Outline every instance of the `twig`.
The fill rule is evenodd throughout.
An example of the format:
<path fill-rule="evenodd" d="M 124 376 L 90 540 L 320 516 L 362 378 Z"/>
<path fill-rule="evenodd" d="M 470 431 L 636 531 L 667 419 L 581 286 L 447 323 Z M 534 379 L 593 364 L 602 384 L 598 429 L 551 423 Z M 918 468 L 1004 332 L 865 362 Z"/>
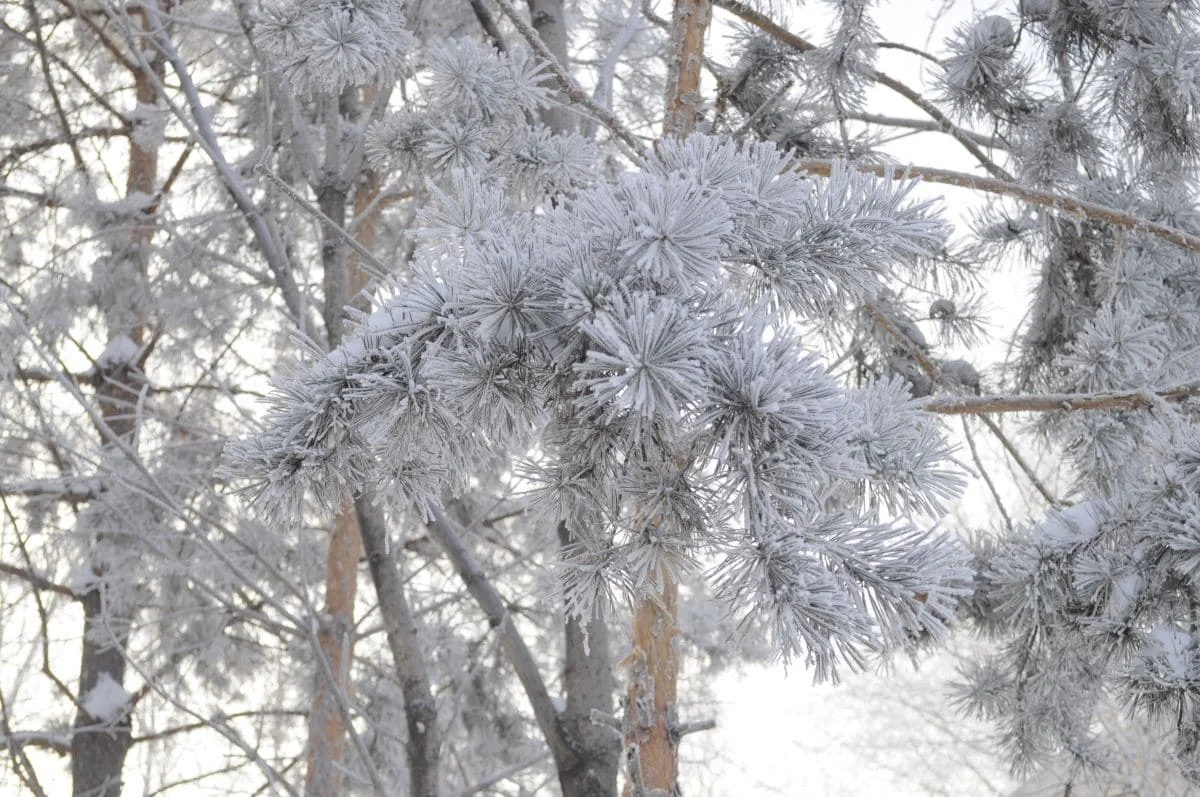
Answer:
<path fill-rule="evenodd" d="M 717 723 L 715 719 L 709 719 L 701 720 L 682 724 L 673 729 L 676 734 L 681 737 L 694 733 L 715 729 L 717 727 Z"/>
<path fill-rule="evenodd" d="M 303 333 L 308 331 L 301 294 L 293 276 L 292 267 L 284 249 L 267 219 L 254 203 L 238 175 L 226 160 L 198 91 L 185 63 L 177 50 L 165 36 L 165 30 L 156 3 L 150 3 L 145 6 L 154 35 L 150 39 L 178 77 L 190 114 L 171 99 L 160 81 L 152 75 L 152 79 L 159 83 L 160 94 L 173 113 L 196 138 L 215 168 L 223 184 L 254 233 L 255 238 L 283 296 L 285 304 Z M 144 64 L 145 56 L 138 52 L 138 60 Z"/>
<path fill-rule="evenodd" d="M 560 722 L 561 718 L 551 699 L 544 680 L 530 650 L 512 621 L 511 615 L 502 597 L 474 560 L 462 540 L 457 525 L 446 516 L 440 506 L 432 505 L 428 508 L 433 520 L 428 525 L 429 532 L 441 545 L 453 567 L 487 617 L 489 623 L 499 635 L 502 647 L 520 681 L 532 708 L 538 725 L 554 758 L 556 769 L 560 772 L 566 771 L 576 760 L 575 746 Z"/>
<path fill-rule="evenodd" d="M 899 170 L 887 165 L 858 162 L 847 164 L 857 171 L 895 180 L 917 178 L 930 183 L 955 186 L 980 192 L 1013 197 L 1032 204 L 1074 214 L 1079 219 L 1091 219 L 1107 223 L 1119 229 L 1147 233 L 1200 255 L 1200 236 L 1111 207 L 1021 185 L 1014 182 L 932 167 L 909 166 Z M 826 177 L 832 173 L 835 161 L 822 159 L 796 159 L 791 166 L 799 171 Z"/>
<path fill-rule="evenodd" d="M 940 129 L 955 139 L 990 173 L 996 178 L 1011 181 L 1012 177 L 983 151 L 967 132 L 961 129 L 935 105 L 901 82 L 873 68 L 868 73 L 871 79 L 906 98 L 940 124 Z M 738 0 L 713 0 L 714 5 L 739 17 L 784 44 L 802 53 L 818 50 L 817 46 L 787 30 L 766 16 Z"/>
<path fill-rule="evenodd" d="M 489 790 L 497 784 L 537 764 L 550 757 L 549 751 L 544 751 L 538 754 L 498 772 L 493 775 L 466 788 L 458 793 L 458 797 L 467 797 Z"/>
<path fill-rule="evenodd" d="M 529 24 L 509 0 L 497 0 L 498 4 L 533 50 L 547 65 L 557 81 L 562 92 L 573 102 L 583 107 L 591 113 L 620 140 L 632 149 L 636 160 L 645 162 L 647 154 L 643 143 L 627 129 L 615 115 L 595 101 L 566 71 L 545 45 L 540 36 Z"/>
<path fill-rule="evenodd" d="M 51 498 L 72 503 L 91 501 L 106 489 L 102 479 L 96 478 L 67 477 L 52 479 L 39 479 L 8 483 L 0 483 L 0 496 L 6 497 L 15 496 L 33 498 Z"/>
<path fill-rule="evenodd" d="M 935 385 L 944 385 L 941 370 L 909 336 L 905 334 L 874 304 L 868 302 L 866 309 L 883 329 L 887 332 L 910 354 Z M 1041 495 L 1055 508 L 1063 504 L 1044 485 L 1034 469 L 1030 467 L 1023 457 L 996 422 L 986 415 L 982 415 L 981 420 L 997 439 Z"/>
<path fill-rule="evenodd" d="M 1014 527 L 996 487 L 982 461 L 966 418 L 964 416 L 961 420 L 964 434 L 973 460 L 980 475 L 988 489 L 991 496 L 1004 522 L 1006 530 L 1011 533 Z"/>
<path fill-rule="evenodd" d="M 45 577 L 26 569 L 0 562 L 0 574 L 8 575 L 22 580 L 28 583 L 37 590 L 51 592 L 67 597 L 73 600 L 77 600 L 81 597 L 73 590 L 65 586 L 52 581 Z"/>
<path fill-rule="evenodd" d="M 318 220 L 358 254 L 376 268 L 380 277 L 384 276 L 389 273 L 389 269 L 349 233 L 326 214 L 303 198 L 297 191 L 276 175 L 271 172 L 265 165 L 260 163 L 255 168 L 255 172 L 265 177 L 285 194 L 304 211 Z"/>

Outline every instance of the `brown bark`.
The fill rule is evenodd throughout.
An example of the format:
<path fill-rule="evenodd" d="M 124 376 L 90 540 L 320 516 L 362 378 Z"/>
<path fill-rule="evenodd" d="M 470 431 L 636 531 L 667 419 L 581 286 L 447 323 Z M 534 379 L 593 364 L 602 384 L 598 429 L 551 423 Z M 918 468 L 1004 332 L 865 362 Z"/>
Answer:
<path fill-rule="evenodd" d="M 129 600 L 110 600 L 107 594 L 110 577 L 102 563 L 93 560 L 89 565 L 93 575 L 92 584 L 79 598 L 85 613 L 79 684 L 79 709 L 75 718 L 71 740 L 73 794 L 77 797 L 119 797 L 122 787 L 122 769 L 132 741 L 132 718 L 128 712 L 104 721 L 89 715 L 82 706 L 87 696 L 105 675 L 123 688 L 127 669 L 125 650 L 134 610 Z M 145 385 L 144 354 L 140 361 L 108 368 L 95 375 L 96 399 L 102 424 L 98 430 L 102 448 L 112 450 L 116 444 L 135 445 L 138 425 L 134 407 Z M 135 222 L 122 248 L 114 254 L 114 261 L 133 269 L 133 279 L 146 280 L 152 242 L 156 227 L 153 208 L 148 208 Z M 130 136 L 126 196 L 153 196 L 158 178 L 158 148 L 140 146 L 136 137 Z M 99 308 L 107 315 L 109 340 L 125 335 L 141 346 L 145 344 L 146 324 L 136 308 Z M 136 101 L 147 106 L 156 104 L 165 64 L 160 57 L 152 56 L 147 68 L 132 64 Z M 138 27 L 146 29 L 145 19 L 139 19 Z"/>
<path fill-rule="evenodd" d="M 71 738 L 71 773 L 73 797 L 118 797 L 121 792 L 121 772 L 132 743 L 132 717 L 128 712 L 106 721 L 92 717 L 82 706 L 87 696 L 104 675 L 124 688 L 126 671 L 125 649 L 134 614 L 130 600 L 110 600 L 107 594 L 109 575 L 101 562 L 91 561 L 92 585 L 79 598 L 84 611 L 83 643 L 79 664 L 79 704 Z M 102 424 L 97 429 L 102 448 L 112 450 L 116 444 L 136 445 L 138 422 L 133 409 L 145 385 L 144 357 L 135 364 L 121 364 L 95 374 L 96 400 Z M 125 263 L 137 280 L 144 281 L 149 267 L 151 242 L 157 225 L 152 207 L 136 220 L 121 250 L 114 253 L 114 262 Z M 130 160 L 125 185 L 126 196 L 153 196 L 158 178 L 158 149 L 154 145 L 147 148 L 130 136 Z M 125 334 L 135 343 L 145 344 L 146 327 L 136 308 L 100 307 L 107 317 L 109 340 Z M 139 103 L 156 104 L 164 63 L 158 56 L 151 56 L 149 68 L 133 65 L 134 92 Z M 144 17 L 137 25 L 145 30 Z"/>
<path fill-rule="evenodd" d="M 357 565 L 361 549 L 358 524 L 352 507 L 346 507 L 335 519 L 328 549 L 324 606 L 317 633 L 320 652 L 328 663 L 329 678 L 318 676 L 310 709 L 307 766 L 305 793 L 309 797 L 333 797 L 341 792 L 342 776 L 339 764 L 345 751 L 346 731 L 335 692 L 349 696 L 354 633 L 353 612 L 357 589 Z"/>
<path fill-rule="evenodd" d="M 624 739 L 630 770 L 625 793 L 634 797 L 657 790 L 666 795 L 678 794 L 677 776 L 679 731 L 677 726 L 676 699 L 679 668 L 677 609 L 678 586 L 668 572 L 659 572 L 657 593 L 649 591 L 641 598 L 633 619 L 632 650 L 626 661 L 629 670 Z M 700 81 L 704 52 L 704 39 L 711 16 L 710 0 L 676 0 L 672 14 L 671 46 L 663 136 L 684 137 L 694 131 L 703 109 Z"/>
<path fill-rule="evenodd" d="M 693 132 L 702 113 L 703 97 L 700 91 L 701 69 L 704 57 L 704 37 L 711 18 L 711 3 L 707 0 L 675 0 L 671 29 L 671 45 L 666 96 L 666 112 L 663 132 L 664 136 L 684 137 Z"/>
<path fill-rule="evenodd" d="M 328 663 L 328 678 L 318 674 L 310 709 L 305 793 L 307 797 L 336 797 L 342 790 L 342 761 L 346 740 L 345 720 L 336 695 L 350 695 L 350 673 L 353 661 L 353 615 L 357 592 L 357 566 L 363 552 L 358 518 L 354 505 L 346 505 L 334 521 L 327 552 L 325 598 L 317 634 L 320 652 Z M 367 275 L 358 260 L 349 256 L 344 242 L 337 232 L 323 225 L 322 257 L 325 289 L 324 318 L 330 349 L 341 343 L 346 304 L 366 286 Z M 336 163 L 326 163 L 326 183 L 318 188 L 318 202 L 321 211 L 336 224 L 345 227 L 348 202 L 347 189 L 336 177 Z M 373 181 L 355 194 L 354 209 L 361 214 L 368 206 L 379 189 Z M 360 243 L 369 249 L 374 245 L 375 221 L 372 216 L 360 229 Z"/>
<path fill-rule="evenodd" d="M 677 795 L 677 752 L 679 739 L 676 704 L 679 667 L 677 611 L 678 607 L 678 587 L 669 574 L 661 573 L 661 592 L 647 596 L 639 604 L 633 620 L 632 635 L 632 651 L 626 661 L 629 675 L 624 733 L 627 756 L 632 770 L 626 785 L 626 796 L 639 797 L 638 790 L 660 790 L 667 795 Z"/>

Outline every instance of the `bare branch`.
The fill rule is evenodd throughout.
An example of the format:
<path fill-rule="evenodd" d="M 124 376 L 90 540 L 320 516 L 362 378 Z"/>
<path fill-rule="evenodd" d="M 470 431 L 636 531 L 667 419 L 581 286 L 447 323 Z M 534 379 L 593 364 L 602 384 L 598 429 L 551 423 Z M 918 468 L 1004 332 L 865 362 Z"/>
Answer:
<path fill-rule="evenodd" d="M 561 726 L 559 713 L 551 698 L 533 655 L 513 623 L 505 602 L 494 586 L 477 564 L 463 542 L 456 526 L 444 513 L 440 506 L 430 506 L 433 522 L 428 525 L 430 534 L 437 539 L 458 574 L 498 635 L 507 658 L 520 680 L 539 726 L 555 760 L 556 769 L 561 772 L 571 768 L 575 757 L 574 747 Z"/>
<path fill-rule="evenodd" d="M 80 597 L 76 592 L 68 587 L 59 584 L 45 577 L 24 568 L 17 567 L 0 561 L 0 573 L 25 581 L 38 590 L 52 592 L 76 600 Z"/>
<path fill-rule="evenodd" d="M 922 403 L 922 409 L 929 412 L 948 415 L 976 415 L 1025 412 L 1124 410 L 1152 408 L 1166 402 L 1181 402 L 1200 395 L 1200 383 L 1193 383 L 1155 392 L 1145 389 L 1119 392 L 1024 395 L 955 396 L 931 398 Z"/>
<path fill-rule="evenodd" d="M 1013 197 L 1032 204 L 1072 214 L 1081 220 L 1090 219 L 1107 223 L 1119 229 L 1150 234 L 1200 255 L 1200 236 L 1111 207 L 1025 186 L 1014 182 L 932 167 L 911 165 L 899 170 L 885 165 L 856 162 L 848 165 L 858 171 L 896 180 L 917 178 L 930 183 L 955 186 L 979 192 Z M 820 159 L 798 159 L 791 164 L 796 170 L 821 176 L 830 176 L 835 161 Z"/>
<path fill-rule="evenodd" d="M 9 483 L 0 483 L 0 497 L 23 497 L 51 499 L 72 502 L 84 502 L 92 500 L 105 490 L 105 484 L 98 478 L 92 477 L 78 478 L 67 477 L 65 478 L 29 480 Z"/>
<path fill-rule="evenodd" d="M 186 64 L 173 44 L 167 39 L 156 2 L 145 5 L 151 20 L 152 42 L 169 64 L 179 80 L 188 105 L 189 115 L 163 92 L 163 98 L 177 118 L 192 132 L 212 162 L 223 184 L 254 233 L 255 238 L 283 296 L 285 304 L 302 332 L 308 332 L 300 292 L 293 275 L 292 267 L 269 222 L 253 201 L 235 170 L 227 162 L 199 93 Z"/>
<path fill-rule="evenodd" d="M 529 24 L 509 0 L 497 0 L 498 4 L 530 46 L 547 65 L 556 79 L 562 92 L 574 103 L 584 108 L 603 124 L 621 141 L 631 148 L 636 160 L 643 162 L 646 158 L 646 151 L 642 142 L 610 111 L 595 101 L 567 72 L 565 68 L 551 53 L 539 35 Z"/>
<path fill-rule="evenodd" d="M 971 135 L 959 127 L 935 105 L 903 83 L 877 70 L 870 70 L 869 75 L 873 81 L 888 88 L 906 98 L 937 122 L 941 130 L 956 139 L 993 177 L 1010 182 L 1012 177 L 979 147 Z M 739 17 L 784 44 L 802 53 L 819 49 L 816 45 L 790 32 L 766 16 L 738 0 L 713 0 L 714 5 Z"/>
<path fill-rule="evenodd" d="M 71 753 L 70 732 L 29 732 L 15 731 L 5 736 L 0 738 L 0 745 L 11 750 L 26 747 L 34 747 L 52 752 L 60 756 L 66 756 Z"/>

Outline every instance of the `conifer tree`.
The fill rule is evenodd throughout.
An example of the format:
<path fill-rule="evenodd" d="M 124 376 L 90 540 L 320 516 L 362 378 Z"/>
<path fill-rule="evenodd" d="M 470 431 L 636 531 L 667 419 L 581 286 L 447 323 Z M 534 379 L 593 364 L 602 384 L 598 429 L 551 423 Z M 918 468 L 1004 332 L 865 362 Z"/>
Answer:
<path fill-rule="evenodd" d="M 0 134 L 0 208 L 9 222 L 0 287 L 0 491 L 6 518 L 0 545 L 0 740 L 22 789 L 45 794 L 43 750 L 69 755 L 76 794 L 119 795 L 123 775 L 164 791 L 195 778 L 306 794 L 531 791 L 550 776 L 566 796 L 615 794 L 620 778 L 631 795 L 679 792 L 677 745 L 694 723 L 676 669 L 707 634 L 725 648 L 759 643 L 821 679 L 942 639 L 953 620 L 991 633 L 994 651 L 963 674 L 962 705 L 997 722 L 1017 768 L 1103 764 L 1097 721 L 1113 696 L 1173 735 L 1184 774 L 1198 778 L 1194 612 L 1196 455 L 1197 221 L 1190 195 L 1197 151 L 1197 5 L 1189 0 L 1016 0 L 968 20 L 931 54 L 872 22 L 882 3 L 848 0 L 803 6 L 811 37 L 765 4 L 674 0 L 671 12 L 635 2 L 317 0 L 88 2 L 25 3 L 4 16 L 0 100 L 17 124 Z M 962 544 L 944 519 L 970 471 L 944 420 L 957 414 L 1003 450 L 1047 506 L 1043 516 L 1017 517 L 976 455 L 1006 530 Z M 1039 275 L 1010 360 L 997 366 L 970 349 L 988 336 L 971 284 L 1015 263 Z M 895 163 L 887 137 L 899 131 L 940 138 L 971 165 Z M 182 767 L 168 752 L 184 738 L 219 739 L 230 763 Z M 972 228 L 959 228 L 934 196 L 964 191 L 987 200 Z M 879 66 L 889 50 L 924 64 L 923 77 L 899 79 Z M 921 119 L 877 113 L 878 91 L 904 98 Z M 1060 479 L 1029 464 L 1039 446 L 1062 462 Z M 624 704 L 614 717 L 614 659 L 623 657 Z M 64 640 L 62 615 L 78 604 L 84 625 Z M 1022 412 L 1037 435 L 1023 435 L 999 415 Z M 690 626 L 713 603 L 722 619 Z"/>

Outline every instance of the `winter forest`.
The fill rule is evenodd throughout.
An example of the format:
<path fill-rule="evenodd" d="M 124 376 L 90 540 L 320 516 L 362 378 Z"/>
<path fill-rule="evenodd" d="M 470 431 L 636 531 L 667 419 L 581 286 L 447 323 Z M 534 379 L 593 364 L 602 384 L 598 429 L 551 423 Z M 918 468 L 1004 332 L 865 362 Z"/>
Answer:
<path fill-rule="evenodd" d="M 2 0 L 0 17 L 0 794 L 87 797 L 220 795 L 661 797 L 760 794 L 856 794 L 1103 797 L 1200 793 L 1200 0 Z"/>

